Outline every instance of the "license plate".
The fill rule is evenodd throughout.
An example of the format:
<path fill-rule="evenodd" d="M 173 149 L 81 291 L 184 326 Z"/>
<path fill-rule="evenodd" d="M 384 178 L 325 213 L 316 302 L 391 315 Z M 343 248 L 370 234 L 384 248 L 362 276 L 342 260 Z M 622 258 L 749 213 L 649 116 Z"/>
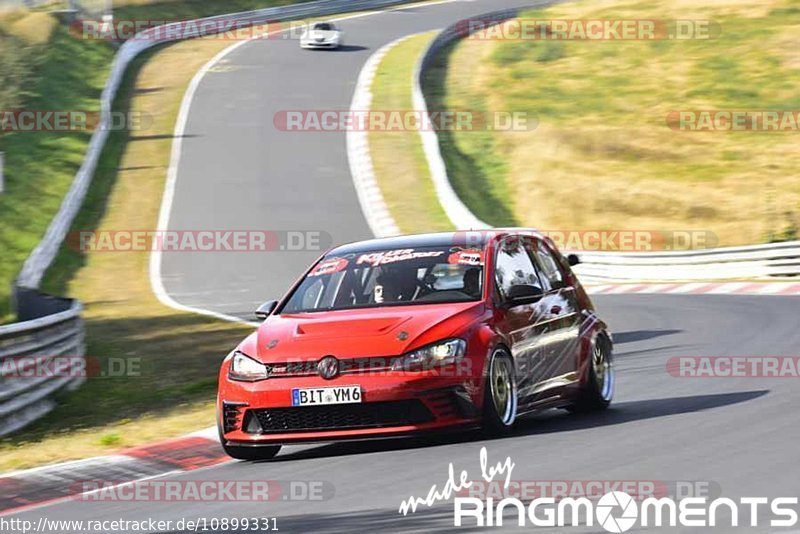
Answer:
<path fill-rule="evenodd" d="M 328 405 L 358 403 L 362 402 L 361 397 L 361 390 L 360 386 L 340 386 L 338 387 L 304 388 L 296 388 L 292 390 L 292 405 L 297 406 L 320 405 Z"/>

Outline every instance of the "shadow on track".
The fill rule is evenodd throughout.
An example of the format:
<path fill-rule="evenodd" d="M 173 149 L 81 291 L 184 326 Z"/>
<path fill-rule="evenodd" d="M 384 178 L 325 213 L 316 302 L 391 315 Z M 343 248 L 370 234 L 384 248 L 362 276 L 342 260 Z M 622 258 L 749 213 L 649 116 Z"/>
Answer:
<path fill-rule="evenodd" d="M 279 518 L 277 522 L 281 532 L 303 532 L 345 534 L 364 531 L 367 525 L 370 532 L 443 532 L 471 530 L 475 529 L 453 527 L 453 514 L 452 505 L 448 505 L 436 507 L 432 509 L 420 509 L 415 513 L 410 513 L 406 516 L 400 515 L 396 509 L 376 509 L 339 513 L 299 514 L 284 518 Z M 250 532 L 246 530 L 209 530 L 209 534 L 219 533 Z M 193 531 L 173 531 L 165 534 L 175 534 Z"/>
<path fill-rule="evenodd" d="M 683 332 L 683 330 L 673 329 L 665 329 L 663 330 L 640 330 L 623 332 L 613 333 L 614 343 L 616 345 L 640 341 L 650 340 L 655 338 L 677 334 Z"/>
<path fill-rule="evenodd" d="M 313 50 L 315 52 L 326 52 L 330 53 L 343 52 L 356 52 L 366 50 L 368 50 L 368 47 L 357 45 L 342 45 L 337 48 Z"/>
<path fill-rule="evenodd" d="M 605 426 L 615 425 L 673 415 L 692 413 L 747 402 L 766 395 L 770 390 L 757 390 L 753 391 L 667 398 L 615 403 L 607 411 L 590 414 L 571 414 L 558 410 L 551 410 L 526 419 L 520 420 L 511 434 L 495 439 L 511 439 L 528 436 L 558 432 L 588 429 Z M 360 442 L 344 442 L 331 444 L 278 456 L 269 462 L 283 462 L 377 452 L 382 452 L 426 448 L 487 439 L 482 433 L 474 431 L 461 431 L 446 434 L 400 439 L 391 439 Z"/>

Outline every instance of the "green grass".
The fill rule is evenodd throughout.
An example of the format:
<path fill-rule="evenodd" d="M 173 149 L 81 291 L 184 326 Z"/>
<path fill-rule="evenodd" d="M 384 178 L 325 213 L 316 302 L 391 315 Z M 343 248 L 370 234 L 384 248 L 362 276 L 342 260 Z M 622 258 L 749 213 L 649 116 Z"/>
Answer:
<path fill-rule="evenodd" d="M 439 131 L 439 142 L 452 186 L 460 198 L 479 219 L 492 222 L 496 226 L 515 226 L 517 221 L 508 203 L 508 189 L 504 181 L 495 179 L 507 173 L 507 164 L 497 145 L 495 135 L 488 131 Z M 441 110 L 465 111 L 481 114 L 489 113 L 487 101 L 478 95 L 464 94 L 457 101 L 447 96 L 453 88 L 446 85 L 450 79 L 448 61 L 453 50 L 452 45 L 441 52 L 425 72 L 423 78 L 423 88 L 430 111 Z M 466 64 L 452 67 L 459 70 L 458 77 L 468 77 L 474 65 Z"/>
<path fill-rule="evenodd" d="M 676 0 L 617 0 L 599 5 L 582 0 L 524 14 L 527 19 L 698 19 L 715 21 L 722 30 L 718 38 L 707 40 L 617 41 L 465 41 L 442 53 L 424 88 L 432 101 L 448 109 L 510 110 L 538 115 L 539 127 L 533 132 L 456 133 L 442 136 L 442 145 L 450 176 L 461 197 L 480 218 L 497 225 L 522 224 L 548 229 L 663 229 L 700 230 L 716 232 L 721 245 L 734 245 L 795 236 L 800 216 L 800 184 L 796 171 L 800 162 L 799 132 L 680 132 L 667 128 L 666 115 L 672 110 L 800 110 L 800 54 L 796 37 L 800 27 L 799 0 L 731 0 L 710 4 Z"/>
<path fill-rule="evenodd" d="M 116 19 L 135 20 L 165 20 L 170 21 L 187 20 L 227 13 L 231 13 L 269 7 L 296 4 L 312 0 L 185 0 L 154 3 L 150 2 L 139 2 L 133 1 L 117 3 L 114 12 Z"/>
<path fill-rule="evenodd" d="M 150 290 L 147 253 L 83 254 L 64 246 L 47 274 L 43 286 L 47 291 L 80 299 L 84 304 L 88 355 L 105 365 L 113 358 L 139 362 L 142 371 L 137 375 L 114 378 L 90 378 L 78 391 L 61 396 L 57 409 L 16 436 L 0 441 L 0 471 L 112 453 L 124 448 L 188 433 L 214 424 L 214 401 L 217 371 L 222 358 L 251 328 L 189 313 L 181 313 L 161 305 Z M 111 132 L 86 200 L 72 229 L 106 231 L 124 228 L 154 228 L 157 221 L 171 149 L 172 136 L 179 106 L 189 81 L 203 64 L 231 43 L 209 37 L 155 48 L 136 59 L 126 74 L 115 105 L 115 111 L 140 113 L 153 118 L 150 124 L 136 132 L 119 131 Z"/>
<path fill-rule="evenodd" d="M 83 254 L 64 246 L 43 282 L 47 292 L 72 295 L 84 302 L 88 356 L 104 370 L 112 360 L 138 366 L 137 372 L 115 377 L 90 377 L 79 390 L 61 395 L 56 409 L 18 435 L 0 441 L 0 470 L 22 468 L 50 462 L 76 459 L 105 453 L 214 425 L 213 399 L 216 387 L 216 371 L 223 356 L 251 329 L 193 314 L 180 313 L 159 304 L 149 287 L 147 253 Z M 122 228 L 150 228 L 155 227 L 168 164 L 175 118 L 187 84 L 199 67 L 228 43 L 216 40 L 198 40 L 152 50 L 137 58 L 125 75 L 114 110 L 152 115 L 152 124 L 134 133 L 123 130 L 111 132 L 85 203 L 72 229 L 101 231 Z"/>
<path fill-rule="evenodd" d="M 400 131 L 384 132 L 374 131 L 369 133 L 369 144 L 377 181 L 392 216 L 403 233 L 419 233 L 451 230 L 452 225 L 438 202 L 418 131 Z M 435 33 L 428 33 L 407 39 L 390 50 L 379 65 L 372 88 L 373 98 L 372 109 L 376 111 L 412 110 L 412 85 L 414 68 L 417 60 Z"/>
<path fill-rule="evenodd" d="M 3 15 L 0 31 L 0 109 L 77 110 L 95 111 L 99 110 L 99 97 L 107 77 L 116 48 L 104 41 L 76 39 L 63 25 L 52 28 L 41 19 L 50 15 L 20 11 Z M 0 197 L 0 319 L 11 319 L 10 288 L 25 259 L 38 242 L 55 214 L 81 163 L 90 137 L 90 132 L 57 133 L 51 132 L 22 133 L 0 132 L 0 151 L 5 152 L 5 191 Z M 139 2 L 132 0 L 115 6 L 115 17 L 119 19 L 166 20 L 181 20 L 245 10 L 296 3 L 308 0 L 198 0 L 163 2 Z M 36 43 L 40 36 L 38 29 L 52 33 L 45 43 Z M 27 72 L 25 65 L 33 63 L 32 72 Z"/>
<path fill-rule="evenodd" d="M 5 152 L 5 191 L 0 197 L 0 317 L 9 314 L 9 293 L 12 282 L 25 258 L 38 242 L 58 208 L 82 160 L 90 136 L 89 132 L 6 132 L 0 135 L 0 151 Z M 27 109 L 44 110 L 77 110 L 98 111 L 99 99 L 114 50 L 106 43 L 75 40 L 64 27 L 57 27 L 47 45 L 31 47 L 31 52 L 40 55 L 35 69 L 31 74 L 32 82 L 22 100 L 22 106 Z"/>

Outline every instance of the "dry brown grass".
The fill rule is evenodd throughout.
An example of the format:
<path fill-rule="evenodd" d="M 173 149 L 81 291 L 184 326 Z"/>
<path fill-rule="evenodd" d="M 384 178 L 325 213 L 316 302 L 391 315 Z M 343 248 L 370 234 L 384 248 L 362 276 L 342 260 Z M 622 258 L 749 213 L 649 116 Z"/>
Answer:
<path fill-rule="evenodd" d="M 420 233 L 448 230 L 452 227 L 437 199 L 418 131 L 380 132 L 369 132 L 369 144 L 377 180 L 391 214 L 403 233 Z M 436 33 L 428 33 L 405 40 L 394 47 L 383 59 L 377 71 L 373 86 L 372 110 L 412 110 L 412 87 L 414 67 L 418 58 L 429 41 L 434 37 Z"/>
<path fill-rule="evenodd" d="M 233 345 L 250 330 L 246 327 L 183 313 L 162 306 L 151 292 L 148 275 L 148 253 L 99 253 L 86 256 L 70 281 L 49 280 L 49 284 L 66 283 L 66 292 L 84 302 L 89 351 L 93 357 L 142 358 L 142 375 L 120 379 L 91 379 L 50 415 L 20 437 L 0 445 L 0 470 L 16 469 L 112 453 L 124 448 L 172 437 L 214 425 L 213 391 L 216 380 L 215 368 Z M 159 50 L 139 69 L 135 82 L 129 108 L 153 118 L 151 125 L 132 134 L 113 170 L 112 188 L 96 230 L 155 228 L 162 197 L 176 115 L 187 84 L 198 69 L 229 42 L 205 38 L 181 43 Z M 54 425 L 61 430 L 53 434 Z"/>
<path fill-rule="evenodd" d="M 495 133 L 491 152 L 464 133 L 456 136 L 456 150 L 480 162 L 499 157 L 504 163 L 489 174 L 491 179 L 504 181 L 509 189 L 509 201 L 518 223 L 548 229 L 595 229 L 710 230 L 717 234 L 720 244 L 732 245 L 759 242 L 779 235 L 800 218 L 800 180 L 796 177 L 800 159 L 799 132 L 678 132 L 666 127 L 666 115 L 673 110 L 724 109 L 800 109 L 800 49 L 797 45 L 798 15 L 774 11 L 799 5 L 788 0 L 719 0 L 710 2 L 617 0 L 599 3 L 567 3 L 530 15 L 539 18 L 570 19 L 612 18 L 709 19 L 719 23 L 723 34 L 714 41 L 632 42 L 492 42 L 469 40 L 461 43 L 450 57 L 446 98 L 448 107 L 457 109 L 478 103 L 488 109 L 532 111 L 541 121 L 536 131 Z M 548 47 L 560 47 L 556 58 L 540 59 Z"/>

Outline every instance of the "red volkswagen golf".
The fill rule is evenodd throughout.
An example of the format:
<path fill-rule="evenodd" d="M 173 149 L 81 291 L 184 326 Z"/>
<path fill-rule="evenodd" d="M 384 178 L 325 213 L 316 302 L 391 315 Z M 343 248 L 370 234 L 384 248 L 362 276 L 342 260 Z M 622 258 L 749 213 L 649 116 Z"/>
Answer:
<path fill-rule="evenodd" d="M 265 303 L 256 313 L 265 322 L 224 359 L 219 376 L 218 423 L 222 446 L 230 456 L 240 459 L 269 459 L 277 454 L 282 444 L 398 436 L 474 426 L 495 434 L 508 431 L 519 417 L 544 409 L 596 410 L 608 407 L 613 395 L 612 337 L 570 267 L 578 262 L 576 257 L 563 258 L 550 240 L 534 231 L 516 229 L 419 235 L 365 241 L 337 247 L 319 259 L 281 300 Z"/>

